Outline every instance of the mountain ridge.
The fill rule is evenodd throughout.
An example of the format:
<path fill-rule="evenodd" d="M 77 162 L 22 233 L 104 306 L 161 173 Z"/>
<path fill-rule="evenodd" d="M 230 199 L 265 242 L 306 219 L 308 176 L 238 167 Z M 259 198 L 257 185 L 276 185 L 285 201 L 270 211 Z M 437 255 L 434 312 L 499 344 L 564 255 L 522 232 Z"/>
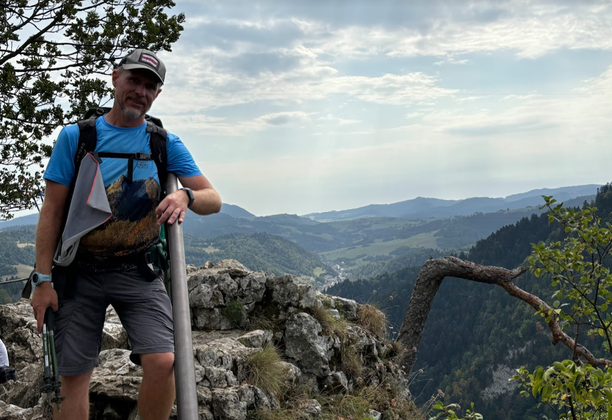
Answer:
<path fill-rule="evenodd" d="M 560 202 L 583 196 L 594 196 L 601 185 L 597 184 L 586 184 L 582 185 L 554 188 L 543 188 L 515 194 L 504 197 L 470 197 L 459 200 L 448 200 L 430 197 L 418 196 L 412 199 L 388 204 L 372 204 L 352 209 L 338 210 L 310 213 L 302 215 L 292 214 L 281 214 L 262 216 L 257 216 L 245 209 L 237 205 L 224 203 L 220 213 L 234 218 L 251 219 L 259 218 L 260 220 L 283 216 L 295 216 L 320 222 L 338 221 L 369 217 L 395 217 L 413 219 L 440 217 L 466 216 L 477 212 L 484 213 L 489 213 L 507 209 L 511 210 L 538 206 L 542 204 L 542 195 L 552 195 Z M 38 220 L 38 214 L 32 214 L 5 221 L 0 221 L 0 230 L 15 226 L 36 224 Z"/>
<path fill-rule="evenodd" d="M 459 200 L 447 200 L 435 198 L 421 197 L 390 204 L 373 204 L 357 208 L 335 211 L 310 213 L 302 216 L 318 221 L 325 222 L 347 220 L 364 217 L 390 217 L 411 218 L 448 217 L 469 215 L 477 212 L 488 213 L 501 210 L 534 207 L 543 204 L 542 195 L 553 195 L 560 202 L 582 196 L 591 196 L 596 194 L 597 190 L 601 185 L 597 184 L 587 184 L 582 185 L 554 188 L 545 188 L 537 189 L 504 197 L 471 197 Z"/>

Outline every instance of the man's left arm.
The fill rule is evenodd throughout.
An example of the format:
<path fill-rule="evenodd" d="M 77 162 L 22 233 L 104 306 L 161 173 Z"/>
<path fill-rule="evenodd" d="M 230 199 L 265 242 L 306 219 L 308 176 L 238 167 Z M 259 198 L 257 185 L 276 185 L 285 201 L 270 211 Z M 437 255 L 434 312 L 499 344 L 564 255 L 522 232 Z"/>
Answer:
<path fill-rule="evenodd" d="M 200 215 L 206 215 L 220 212 L 222 201 L 219 194 L 205 176 L 200 175 L 189 177 L 179 177 L 179 180 L 183 187 L 189 188 L 193 191 L 194 197 L 194 201 L 189 209 Z M 172 224 L 176 221 L 183 223 L 188 206 L 189 198 L 186 192 L 182 190 L 179 190 L 165 197 L 156 209 L 157 223 L 160 226 L 166 222 Z"/>

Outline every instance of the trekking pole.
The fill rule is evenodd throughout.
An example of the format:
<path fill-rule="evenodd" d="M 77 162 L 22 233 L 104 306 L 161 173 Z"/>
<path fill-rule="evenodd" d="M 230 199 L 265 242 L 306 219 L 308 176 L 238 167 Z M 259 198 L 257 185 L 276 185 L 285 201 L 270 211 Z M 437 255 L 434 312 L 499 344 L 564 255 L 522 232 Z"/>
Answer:
<path fill-rule="evenodd" d="M 44 357 L 43 364 L 43 383 L 41 388 L 42 392 L 47 394 L 47 399 L 51 404 L 55 403 L 58 411 L 61 412 L 61 402 L 66 398 L 61 395 L 61 382 L 59 378 L 57 359 L 56 355 L 54 337 L 54 313 L 51 307 L 48 307 L 45 312 L 43 327 L 43 353 Z"/>
<path fill-rule="evenodd" d="M 171 275 L 172 280 L 171 284 L 175 343 L 175 376 L 178 420 L 198 420 L 198 408 L 191 327 L 191 318 L 189 304 L 186 274 L 186 267 L 182 225 L 177 222 L 171 225 L 167 225 Z M 178 190 L 178 184 L 176 176 L 168 172 L 167 181 L 167 193 L 170 194 Z"/>

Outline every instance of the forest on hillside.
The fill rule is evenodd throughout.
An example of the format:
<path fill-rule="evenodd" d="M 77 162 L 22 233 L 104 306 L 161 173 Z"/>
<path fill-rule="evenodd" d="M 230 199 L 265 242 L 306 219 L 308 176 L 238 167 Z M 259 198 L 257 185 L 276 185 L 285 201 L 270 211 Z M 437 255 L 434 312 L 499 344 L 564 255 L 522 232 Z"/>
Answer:
<path fill-rule="evenodd" d="M 528 420 L 540 419 L 542 415 L 552 415 L 550 409 L 540 405 L 534 397 L 520 396 L 516 384 L 507 381 L 521 365 L 531 369 L 539 365 L 546 366 L 554 361 L 571 358 L 572 352 L 562 345 L 551 346 L 551 335 L 543 318 L 534 316 L 534 310 L 529 305 L 515 299 L 499 288 L 460 279 L 446 278 L 437 293 L 424 331 L 411 381 L 411 391 L 422 403 L 441 390 L 447 402 L 457 402 L 465 407 L 474 402 L 477 410 L 489 419 Z M 558 224 L 550 224 L 547 213 L 524 218 L 512 225 L 507 226 L 479 241 L 468 252 L 459 254 L 461 258 L 481 264 L 504 267 L 510 269 L 523 265 L 533 250 L 532 244 L 560 240 L 566 234 Z M 329 293 L 376 304 L 387 313 L 390 323 L 390 335 L 397 334 L 418 273 L 421 267 L 417 265 L 386 273 L 372 279 L 341 283 L 329 289 Z M 528 271 L 514 282 L 525 290 L 547 300 L 554 292 L 549 277 L 536 277 Z M 610 222 L 612 210 L 612 188 L 608 185 L 600 188 L 592 205 L 598 208 L 598 214 L 604 221 Z M 581 336 L 581 342 L 590 348 L 600 348 L 600 340 Z"/>
<path fill-rule="evenodd" d="M 0 232 L 0 280 L 12 280 L 25 277 L 29 272 L 24 271 L 26 267 L 33 267 L 35 260 L 35 250 L 33 245 L 35 236 L 35 226 L 24 226 L 10 229 Z M 0 304 L 16 301 L 20 298 L 23 283 L 19 282 L 0 286 Z M 24 268 L 24 270 L 17 270 L 20 265 Z"/>

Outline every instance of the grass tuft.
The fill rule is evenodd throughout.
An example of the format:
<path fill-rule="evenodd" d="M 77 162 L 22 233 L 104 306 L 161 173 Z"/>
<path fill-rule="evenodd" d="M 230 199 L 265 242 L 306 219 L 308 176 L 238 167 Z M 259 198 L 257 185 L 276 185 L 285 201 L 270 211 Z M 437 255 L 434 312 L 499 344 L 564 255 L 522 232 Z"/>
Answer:
<path fill-rule="evenodd" d="M 381 339 L 385 339 L 387 322 L 386 317 L 383 312 L 378 309 L 373 305 L 369 304 L 365 304 L 358 307 L 359 322 L 362 327 L 371 332 Z"/>
<path fill-rule="evenodd" d="M 355 349 L 355 347 L 345 343 L 342 345 L 341 352 L 342 368 L 346 373 L 349 378 L 353 378 L 355 379 L 361 377 L 363 374 L 363 365 L 362 360 L 360 356 Z"/>
<path fill-rule="evenodd" d="M 280 400 L 283 393 L 288 385 L 288 375 L 281 363 L 282 360 L 274 346 L 265 346 L 261 351 L 251 355 L 246 358 L 246 364 L 248 369 L 247 378 L 247 383 L 255 386 L 266 392 L 274 395 Z"/>
<path fill-rule="evenodd" d="M 247 420 L 309 420 L 312 418 L 306 414 L 302 414 L 299 410 L 291 409 L 286 409 L 264 410 L 259 409 L 248 413 Z"/>
<path fill-rule="evenodd" d="M 334 318 L 330 313 L 328 309 L 323 306 L 322 307 L 314 308 L 312 310 L 312 314 L 315 319 L 319 322 L 322 327 L 323 333 L 330 335 L 335 334 L 343 343 L 346 339 L 347 335 L 347 329 L 350 324 L 345 320 L 343 318 L 339 319 Z"/>

